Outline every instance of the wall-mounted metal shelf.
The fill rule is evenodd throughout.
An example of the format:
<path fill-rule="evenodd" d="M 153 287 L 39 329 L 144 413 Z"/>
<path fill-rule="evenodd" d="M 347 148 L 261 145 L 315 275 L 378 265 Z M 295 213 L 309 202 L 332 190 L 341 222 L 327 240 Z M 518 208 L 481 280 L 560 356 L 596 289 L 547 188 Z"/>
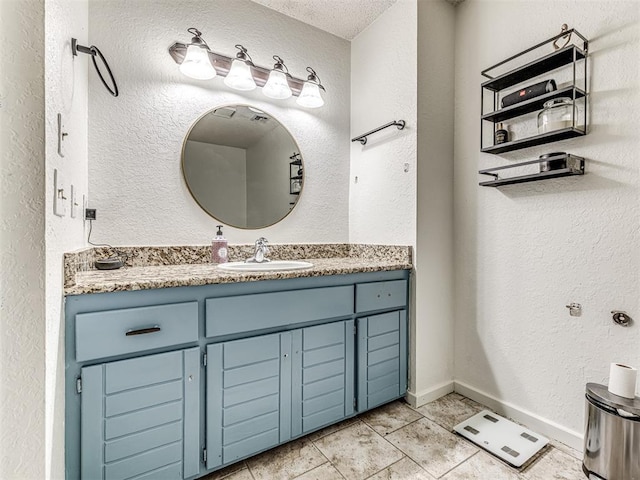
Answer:
<path fill-rule="evenodd" d="M 296 153 L 289 157 L 293 161 L 289 162 L 290 167 L 289 171 L 290 175 L 289 177 L 290 193 L 292 195 L 299 195 L 301 191 L 302 187 L 303 179 L 303 172 L 302 159 L 300 153 Z"/>
<path fill-rule="evenodd" d="M 498 154 L 580 136 L 587 135 L 587 115 L 588 107 L 587 70 L 588 40 L 574 29 L 567 30 L 565 24 L 561 33 L 482 71 L 481 74 L 489 79 L 481 84 L 481 152 L 485 153 Z M 500 127 L 496 124 L 509 120 L 521 123 L 526 120 L 517 118 L 528 114 L 542 110 L 546 102 L 563 97 L 570 98 L 574 106 L 574 112 L 567 128 L 541 134 L 536 133 L 499 144 L 495 144 L 495 133 Z M 555 72 L 563 78 L 570 77 L 570 81 L 559 89 L 548 92 L 542 91 L 541 95 L 501 108 L 501 98 L 518 92 L 524 99 L 529 85 L 514 91 L 503 91 L 527 81 L 540 82 L 542 76 L 547 75 L 543 80 L 553 83 L 555 89 L 555 79 L 551 79 L 547 74 L 563 67 L 569 72 Z M 525 61 L 538 52 L 543 56 L 518 66 L 519 62 Z M 566 46 L 560 48 L 556 47 L 557 41 L 566 41 Z M 498 73 L 511 66 L 516 66 L 505 73 Z M 545 49 L 555 49 L 552 53 L 545 54 Z M 523 128 L 515 129 L 522 135 Z M 490 132 L 485 131 L 488 121 Z M 484 112 L 491 107 L 492 111 Z M 524 123 L 525 130 L 528 124 Z M 579 71 L 582 78 L 578 76 Z"/>
<path fill-rule="evenodd" d="M 584 158 L 568 154 L 555 155 L 555 156 L 528 161 L 515 164 L 480 170 L 478 174 L 488 175 L 494 177 L 494 180 L 479 183 L 480 186 L 497 187 L 513 184 L 523 183 L 567 176 L 582 175 L 585 173 L 585 163 Z M 500 178 L 496 172 L 509 169 L 547 162 L 558 162 L 564 160 L 564 168 L 517 176 L 512 177 Z"/>

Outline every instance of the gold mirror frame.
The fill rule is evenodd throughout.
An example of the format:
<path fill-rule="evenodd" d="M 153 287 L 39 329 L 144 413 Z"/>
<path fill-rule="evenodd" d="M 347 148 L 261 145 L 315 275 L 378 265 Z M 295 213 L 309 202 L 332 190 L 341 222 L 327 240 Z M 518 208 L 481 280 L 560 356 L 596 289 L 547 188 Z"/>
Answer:
<path fill-rule="evenodd" d="M 181 153 L 181 170 L 183 180 L 192 198 L 202 210 L 218 222 L 236 228 L 248 230 L 267 228 L 276 224 L 283 220 L 295 209 L 304 190 L 305 178 L 305 172 L 304 159 L 299 146 L 295 138 L 290 131 L 280 120 L 269 112 L 257 107 L 247 104 L 235 103 L 229 104 L 222 104 L 208 110 L 199 116 L 191 125 L 184 138 Z M 289 136 L 293 145 L 297 151 L 302 163 L 302 174 L 301 185 L 299 193 L 295 196 L 295 200 L 288 210 L 284 215 L 272 222 L 257 226 L 251 225 L 238 225 L 221 218 L 208 209 L 196 195 L 189 184 L 188 177 L 185 170 L 185 156 L 187 144 L 193 130 L 201 120 L 215 111 L 224 108 L 236 108 L 238 107 L 245 107 L 254 111 L 258 111 L 263 113 L 278 123 Z M 289 193 L 290 197 L 295 195 Z"/>

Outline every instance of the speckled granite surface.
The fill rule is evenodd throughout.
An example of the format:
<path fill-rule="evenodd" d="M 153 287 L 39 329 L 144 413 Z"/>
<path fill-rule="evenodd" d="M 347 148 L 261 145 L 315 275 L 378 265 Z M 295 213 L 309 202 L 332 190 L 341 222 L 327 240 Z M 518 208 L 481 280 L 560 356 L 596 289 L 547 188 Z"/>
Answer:
<path fill-rule="evenodd" d="M 321 276 L 412 268 L 411 248 L 403 246 L 333 244 L 271 244 L 269 258 L 275 260 L 305 260 L 312 263 L 314 267 L 305 270 L 266 272 L 225 272 L 210 263 L 210 246 L 132 247 L 119 247 L 115 248 L 99 247 L 64 254 L 64 295 L 71 295 L 198 285 Z M 127 256 L 126 266 L 118 270 L 106 271 L 96 270 L 93 266 L 94 259 L 114 256 L 117 251 Z M 253 245 L 229 245 L 229 261 L 243 261 L 253 254 Z"/>

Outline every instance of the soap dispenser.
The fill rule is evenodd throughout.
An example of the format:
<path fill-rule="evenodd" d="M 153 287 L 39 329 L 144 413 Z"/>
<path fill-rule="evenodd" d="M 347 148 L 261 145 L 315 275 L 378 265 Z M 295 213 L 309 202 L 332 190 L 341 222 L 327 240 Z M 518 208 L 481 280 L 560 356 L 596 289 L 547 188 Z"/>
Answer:
<path fill-rule="evenodd" d="M 224 263 L 228 262 L 228 245 L 227 241 L 223 235 L 222 230 L 222 225 L 217 225 L 218 230 L 215 237 L 212 241 L 211 262 L 217 264 Z"/>

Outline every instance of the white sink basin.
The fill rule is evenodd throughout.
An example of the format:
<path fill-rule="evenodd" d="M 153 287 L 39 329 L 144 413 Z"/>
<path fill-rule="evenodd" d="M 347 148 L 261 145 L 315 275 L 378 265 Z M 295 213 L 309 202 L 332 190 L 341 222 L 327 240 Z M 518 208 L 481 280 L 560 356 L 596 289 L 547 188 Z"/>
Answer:
<path fill-rule="evenodd" d="M 227 271 L 244 272 L 267 272 L 289 270 L 296 270 L 305 269 L 313 267 L 313 264 L 305 261 L 293 261 L 285 260 L 281 261 L 275 260 L 270 262 L 262 263 L 230 262 L 217 265 L 219 269 Z"/>

